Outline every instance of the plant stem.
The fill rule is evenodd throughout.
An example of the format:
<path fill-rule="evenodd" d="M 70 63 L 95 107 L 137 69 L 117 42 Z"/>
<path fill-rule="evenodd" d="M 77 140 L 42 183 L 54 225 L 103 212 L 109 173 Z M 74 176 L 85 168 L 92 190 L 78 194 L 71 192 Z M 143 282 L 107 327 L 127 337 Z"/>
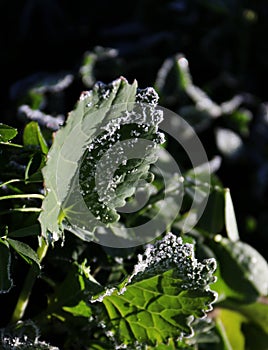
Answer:
<path fill-rule="evenodd" d="M 40 194 L 15 194 L 13 195 L 2 196 L 1 195 L 0 200 L 11 199 L 26 198 L 26 199 L 31 198 L 44 199 L 44 195 Z"/>
<path fill-rule="evenodd" d="M 15 308 L 11 319 L 11 323 L 15 323 L 23 318 L 25 312 L 27 307 L 32 289 L 37 277 L 39 273 L 39 269 L 37 265 L 33 263 L 30 268 L 27 275 L 22 289 L 20 294 Z M 37 249 L 37 253 L 40 263 L 41 263 L 47 252 L 48 246 L 44 239 L 42 239 L 41 246 Z"/>

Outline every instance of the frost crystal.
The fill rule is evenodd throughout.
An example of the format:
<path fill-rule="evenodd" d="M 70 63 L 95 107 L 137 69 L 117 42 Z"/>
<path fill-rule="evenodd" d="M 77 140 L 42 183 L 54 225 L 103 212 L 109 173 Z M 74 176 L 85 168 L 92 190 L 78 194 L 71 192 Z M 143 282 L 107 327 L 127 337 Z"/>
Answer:
<path fill-rule="evenodd" d="M 157 145 L 162 144 L 165 140 L 163 134 L 158 131 L 158 125 L 163 119 L 163 112 L 154 108 L 159 98 L 153 88 L 147 88 L 149 89 L 139 90 L 136 95 L 136 102 L 130 110 L 116 106 L 109 110 L 110 118 L 107 122 L 101 125 L 97 136 L 86 148 L 80 169 L 79 180 L 81 188 L 81 193 L 88 207 L 95 217 L 100 219 L 101 223 L 108 224 L 116 221 L 120 218 L 113 209 L 125 206 L 125 200 L 133 195 L 138 182 L 142 176 L 149 178 L 149 166 L 157 160 Z M 106 85 L 102 83 L 98 83 L 95 88 L 101 99 L 107 99 L 112 92 L 114 88 L 113 84 Z"/>
<path fill-rule="evenodd" d="M 186 289 L 190 289 L 209 288 L 208 284 L 215 282 L 215 278 L 213 274 L 216 268 L 216 263 L 215 259 L 207 259 L 202 262 L 198 262 L 194 255 L 194 244 L 183 243 L 182 238 L 170 233 L 168 233 L 163 239 L 158 241 L 153 245 L 148 245 L 143 255 L 138 255 L 138 264 L 135 265 L 133 274 L 130 277 L 127 283 L 128 284 L 134 280 L 136 281 L 141 280 L 145 277 L 144 274 L 148 277 L 167 271 L 169 269 L 173 269 L 176 277 L 182 280 L 181 288 Z"/>
<path fill-rule="evenodd" d="M 147 103 L 153 106 L 156 106 L 158 102 L 159 98 L 159 97 L 155 90 L 151 87 L 144 89 L 139 89 L 137 90 L 136 99 L 137 102 Z"/>
<path fill-rule="evenodd" d="M 107 288 L 104 293 L 101 294 L 97 297 L 92 297 L 89 301 L 92 303 L 98 302 L 102 302 L 105 297 L 110 296 L 116 291 L 116 288 L 114 287 L 110 288 Z"/>

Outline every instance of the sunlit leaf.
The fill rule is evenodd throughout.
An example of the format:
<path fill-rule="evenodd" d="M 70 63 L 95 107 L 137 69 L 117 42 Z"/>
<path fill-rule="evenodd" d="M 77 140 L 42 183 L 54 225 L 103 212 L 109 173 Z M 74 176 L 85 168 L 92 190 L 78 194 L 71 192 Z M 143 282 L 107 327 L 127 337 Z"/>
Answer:
<path fill-rule="evenodd" d="M 81 238 L 87 240 L 92 240 L 94 236 L 94 230 L 98 225 L 109 224 L 120 220 L 115 207 L 124 205 L 125 199 L 133 194 L 139 179 L 147 178 L 150 164 L 156 161 L 155 152 L 152 145 L 162 142 L 162 136 L 157 130 L 157 126 L 161 119 L 159 115 L 155 115 L 150 109 L 150 105 L 154 106 L 157 101 L 157 96 L 153 89 L 143 90 L 137 90 L 136 81 L 131 86 L 123 77 L 107 85 L 97 83 L 90 92 L 83 93 L 74 111 L 70 113 L 67 123 L 56 135 L 55 140 L 49 152 L 47 164 L 43 170 L 43 174 L 47 191 L 47 195 L 43 203 L 42 212 L 39 218 L 42 229 L 42 234 L 49 240 L 53 241 L 59 239 L 62 235 L 63 225 Z M 142 147 L 142 156 L 137 158 L 134 153 L 129 160 L 127 156 L 122 155 L 122 144 L 131 155 L 131 152 L 140 137 L 151 142 L 148 147 Z M 96 170 L 100 163 L 103 164 L 99 174 L 98 184 L 102 184 L 102 193 L 96 186 Z M 140 106 L 143 102 L 148 104 L 148 109 L 141 114 Z M 133 107 L 135 101 L 137 106 Z"/>
<path fill-rule="evenodd" d="M 44 154 L 47 154 L 48 150 L 48 147 L 46 142 L 41 132 L 41 130 L 37 122 L 32 121 L 26 125 L 23 135 L 23 140 L 24 146 L 32 146 L 39 147 Z"/>
<path fill-rule="evenodd" d="M 194 247 L 190 244 L 183 244 L 181 239 L 170 233 L 153 245 L 148 246 L 144 254 L 139 257 L 139 262 L 134 268 L 133 274 L 121 285 L 119 290 L 113 289 L 109 290 L 92 301 L 102 301 L 107 311 L 109 318 L 108 325 L 119 339 L 127 343 L 133 343 L 135 340 L 149 344 L 161 343 L 172 337 L 188 336 L 192 334 L 191 324 L 194 319 L 204 317 L 211 308 L 216 296 L 210 289 L 209 285 L 214 282 L 213 273 L 215 269 L 215 259 L 210 259 L 199 263 L 194 256 Z"/>
<path fill-rule="evenodd" d="M 225 225 L 227 234 L 229 239 L 233 241 L 235 241 L 239 240 L 239 236 L 237 224 L 232 200 L 231 196 L 230 191 L 228 188 L 224 190 L 225 204 Z"/>
<path fill-rule="evenodd" d="M 87 317 L 87 318 L 91 316 L 92 315 L 92 311 L 91 309 L 85 301 L 81 300 L 77 305 L 71 307 L 65 306 L 64 305 L 63 310 L 70 313 L 74 316 Z"/>
<path fill-rule="evenodd" d="M 2 123 L 0 123 L 0 142 L 7 142 L 12 139 L 17 135 L 17 130 L 14 128 L 9 126 Z"/>
<path fill-rule="evenodd" d="M 238 312 L 226 309 L 217 310 L 217 319 L 221 326 L 221 332 L 224 338 L 225 336 L 227 341 L 230 348 L 228 349 L 243 350 L 245 349 L 245 338 L 242 329 L 242 324 L 247 320 L 244 316 Z"/>
<path fill-rule="evenodd" d="M 28 245 L 24 243 L 17 240 L 14 240 L 10 238 L 7 238 L 7 241 L 10 246 L 24 259 L 30 264 L 33 262 L 36 263 L 39 267 L 40 269 L 40 264 L 39 259 L 35 251 Z"/>

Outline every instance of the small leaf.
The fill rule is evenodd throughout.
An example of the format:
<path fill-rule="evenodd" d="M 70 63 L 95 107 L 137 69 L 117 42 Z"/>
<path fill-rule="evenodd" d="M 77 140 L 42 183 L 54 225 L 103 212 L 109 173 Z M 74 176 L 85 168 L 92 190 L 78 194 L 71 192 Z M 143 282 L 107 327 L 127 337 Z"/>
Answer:
<path fill-rule="evenodd" d="M 230 193 L 230 191 L 227 187 L 224 191 L 225 203 L 225 226 L 227 234 L 229 239 L 234 242 L 239 240 L 239 236 L 236 219 L 232 200 Z"/>
<path fill-rule="evenodd" d="M 14 128 L 9 126 L 2 123 L 0 123 L 0 142 L 7 142 L 12 139 L 17 135 L 17 130 Z"/>
<path fill-rule="evenodd" d="M 72 314 L 73 316 L 78 317 L 84 317 L 88 318 L 92 315 L 92 311 L 91 309 L 85 301 L 81 300 L 80 300 L 78 304 L 74 306 L 70 307 L 66 306 L 63 307 L 63 310 Z"/>
<path fill-rule="evenodd" d="M 13 285 L 13 281 L 10 275 L 11 254 L 10 253 L 9 248 L 6 242 L 1 239 L 0 240 L 0 294 L 3 293 L 8 293 L 12 287 Z"/>
<path fill-rule="evenodd" d="M 7 238 L 7 241 L 14 250 L 24 259 L 27 263 L 32 264 L 32 262 L 35 262 L 38 266 L 41 269 L 39 259 L 35 251 L 28 245 L 24 243 L 17 240 L 12 240 L 14 239 Z"/>
<path fill-rule="evenodd" d="M 39 147 L 44 154 L 48 154 L 48 147 L 46 142 L 41 132 L 41 130 L 37 122 L 33 121 L 26 125 L 23 135 L 23 140 L 24 146 L 34 146 Z"/>

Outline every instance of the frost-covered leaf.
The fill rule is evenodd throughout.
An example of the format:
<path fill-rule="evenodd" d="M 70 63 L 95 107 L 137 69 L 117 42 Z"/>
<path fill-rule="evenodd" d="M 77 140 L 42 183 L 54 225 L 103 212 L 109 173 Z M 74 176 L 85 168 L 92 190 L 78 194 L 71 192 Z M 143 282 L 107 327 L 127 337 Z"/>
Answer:
<path fill-rule="evenodd" d="M 47 343 L 43 341 L 39 340 L 40 335 L 38 327 L 31 321 L 26 321 L 24 322 L 19 322 L 6 328 L 0 329 L 0 349 L 3 350 L 59 350 L 59 348 L 52 346 Z"/>
<path fill-rule="evenodd" d="M 46 114 L 40 110 L 31 108 L 29 105 L 21 105 L 18 109 L 18 113 L 22 116 L 33 121 L 38 122 L 38 124 L 46 127 L 47 128 L 55 131 L 59 129 L 62 124 L 64 123 L 64 119 L 62 115 L 54 116 L 47 114 Z"/>
<path fill-rule="evenodd" d="M 135 265 L 133 274 L 121 284 L 119 289 L 110 289 L 91 301 L 102 301 L 108 314 L 107 325 L 119 340 L 130 344 L 136 341 L 145 342 L 149 345 L 165 342 L 168 338 L 192 335 L 191 323 L 197 318 L 202 318 L 212 308 L 212 304 L 215 300 L 216 294 L 210 290 L 210 283 L 214 282 L 213 274 L 216 264 L 214 259 L 209 259 L 199 263 L 194 256 L 194 246 L 188 243 L 184 244 L 181 238 L 169 233 L 164 238 L 153 245 L 149 245 L 144 254 L 139 256 L 139 263 Z"/>
<path fill-rule="evenodd" d="M 217 129 L 216 130 L 216 143 L 218 148 L 222 153 L 224 155 L 227 157 L 235 157 L 241 150 L 243 146 L 243 142 L 240 136 L 236 133 L 231 130 L 223 128 L 219 128 Z"/>
<path fill-rule="evenodd" d="M 31 340 L 26 337 L 28 336 L 20 337 L 22 338 L 14 337 L 3 336 L 3 337 L 0 341 L 1 349 L 4 350 L 55 350 L 59 350 L 59 348 L 54 346 L 52 346 L 45 342 L 37 340 Z"/>
<path fill-rule="evenodd" d="M 42 206 L 43 210 L 39 218 L 42 229 L 42 234 L 49 240 L 54 241 L 62 237 L 63 225 L 81 238 L 87 240 L 93 239 L 95 227 L 115 222 L 120 219 L 115 207 L 124 205 L 125 199 L 133 194 L 140 179 L 148 179 L 150 164 L 156 161 L 154 145 L 163 142 L 162 135 L 158 132 L 157 127 L 161 120 L 161 115 L 154 112 L 153 108 L 156 104 L 158 97 L 153 89 L 138 90 L 136 82 L 129 84 L 124 78 L 120 78 L 107 85 L 100 83 L 95 84 L 91 91 L 82 93 L 75 110 L 70 113 L 66 125 L 57 132 L 54 143 L 49 151 L 47 165 L 43 168 L 43 173 L 47 194 Z M 139 138 L 148 143 L 139 144 Z"/>
<path fill-rule="evenodd" d="M 112 67 L 116 69 L 118 63 L 117 62 L 118 51 L 113 48 L 108 48 L 97 46 L 91 51 L 85 53 L 83 59 L 79 72 L 81 76 L 83 84 L 90 89 L 96 81 L 96 67 L 98 63 L 110 59 L 110 63 L 116 67 Z M 106 76 L 108 76 L 110 72 L 105 72 Z M 108 65 L 109 70 L 111 70 L 111 65 Z"/>

